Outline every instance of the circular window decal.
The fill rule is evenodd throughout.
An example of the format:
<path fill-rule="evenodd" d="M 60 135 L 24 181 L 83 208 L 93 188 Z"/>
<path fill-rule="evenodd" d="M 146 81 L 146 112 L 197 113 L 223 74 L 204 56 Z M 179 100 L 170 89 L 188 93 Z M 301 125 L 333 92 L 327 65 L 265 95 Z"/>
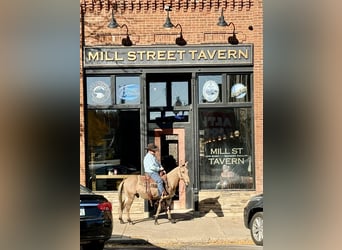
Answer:
<path fill-rule="evenodd" d="M 245 96 L 247 92 L 247 87 L 241 83 L 237 83 L 233 85 L 231 89 L 231 97 L 240 98 L 246 97 Z"/>
<path fill-rule="evenodd" d="M 91 97 L 92 101 L 98 104 L 102 104 L 108 102 L 108 101 L 110 98 L 110 89 L 108 85 L 105 82 L 101 81 L 97 81 L 91 85 L 91 90 L 90 88 L 91 93 Z"/>
<path fill-rule="evenodd" d="M 212 102 L 216 100 L 218 98 L 219 94 L 219 88 L 218 84 L 214 81 L 213 80 L 209 80 L 205 82 L 203 88 L 203 96 L 208 102 Z"/>

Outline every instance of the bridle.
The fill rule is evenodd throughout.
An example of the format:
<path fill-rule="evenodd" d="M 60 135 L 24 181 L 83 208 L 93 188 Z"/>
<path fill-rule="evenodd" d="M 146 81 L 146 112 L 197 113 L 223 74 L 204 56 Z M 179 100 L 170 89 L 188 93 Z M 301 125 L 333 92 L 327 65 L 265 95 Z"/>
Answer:
<path fill-rule="evenodd" d="M 182 168 L 186 168 L 186 166 L 187 162 L 186 161 L 183 165 L 179 166 L 179 167 L 178 175 L 181 181 L 182 179 L 187 186 L 188 184 L 185 179 L 183 175 Z"/>

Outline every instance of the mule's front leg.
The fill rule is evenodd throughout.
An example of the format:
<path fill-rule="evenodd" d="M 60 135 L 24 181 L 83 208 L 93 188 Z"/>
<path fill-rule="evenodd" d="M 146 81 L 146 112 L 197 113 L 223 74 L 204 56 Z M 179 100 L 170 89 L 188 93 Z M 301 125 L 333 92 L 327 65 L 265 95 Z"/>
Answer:
<path fill-rule="evenodd" d="M 176 223 L 176 222 L 173 218 L 172 220 L 171 209 L 171 202 L 170 202 L 167 207 L 167 211 L 168 219 L 171 223 Z"/>

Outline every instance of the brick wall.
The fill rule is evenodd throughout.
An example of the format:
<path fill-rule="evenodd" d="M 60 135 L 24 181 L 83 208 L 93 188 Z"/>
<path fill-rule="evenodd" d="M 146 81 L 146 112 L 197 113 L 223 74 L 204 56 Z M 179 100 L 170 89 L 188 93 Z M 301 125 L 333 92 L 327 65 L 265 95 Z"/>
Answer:
<path fill-rule="evenodd" d="M 121 25 L 126 23 L 133 46 L 145 45 L 174 44 L 175 38 L 179 35 L 180 29 L 164 29 L 163 27 L 166 17 L 165 5 L 172 5 L 170 17 L 173 24 L 181 24 L 184 38 L 188 45 L 207 44 L 226 44 L 228 36 L 232 33 L 232 26 L 220 28 L 217 24 L 222 9 L 226 22 L 232 21 L 235 25 L 237 37 L 241 43 L 254 43 L 254 130 L 256 178 L 256 189 L 258 193 L 263 191 L 263 8 L 261 0 L 174 0 L 166 1 L 146 0 L 80 0 L 80 38 L 84 45 L 102 45 L 121 46 L 121 39 L 126 36 L 126 28 L 109 29 L 107 26 L 110 21 L 113 7 L 116 21 Z M 81 61 L 80 100 L 80 144 L 81 148 L 80 163 L 80 182 L 85 183 L 84 127 L 83 100 L 82 65 Z"/>
<path fill-rule="evenodd" d="M 199 191 L 199 212 L 201 216 L 241 216 L 242 218 L 243 213 L 243 209 L 248 201 L 252 196 L 257 194 L 257 192 L 251 191 L 222 191 L 224 192 L 216 191 L 218 192 L 212 191 Z"/>
<path fill-rule="evenodd" d="M 237 37 L 243 43 L 255 43 L 255 52 L 262 51 L 262 1 L 246 1 L 242 0 L 228 1 L 180 1 L 154 1 L 150 0 L 130 1 L 115 1 L 83 0 L 81 3 L 81 10 L 84 16 L 85 24 L 85 45 L 116 45 L 121 46 L 121 40 L 126 33 L 126 28 L 109 29 L 107 26 L 110 21 L 113 7 L 109 3 L 114 3 L 114 15 L 116 20 L 120 25 L 125 24 L 128 26 L 128 32 L 134 45 L 173 44 L 176 37 L 180 30 L 178 29 L 171 29 L 169 30 L 162 28 L 166 18 L 165 4 L 169 4 L 173 7 L 170 16 L 171 20 L 174 25 L 181 24 L 184 37 L 190 44 L 217 43 L 227 43 L 228 34 L 233 31 L 232 26 L 226 27 L 219 27 L 217 23 L 223 7 L 223 14 L 227 22 L 231 21 L 235 24 Z M 262 62 L 261 53 L 256 57 L 258 64 Z M 253 26 L 253 31 L 249 30 L 249 26 Z"/>
<path fill-rule="evenodd" d="M 109 191 L 111 192 L 105 191 L 95 191 L 95 193 L 103 195 L 112 203 L 112 211 L 114 219 L 118 218 L 119 205 L 118 198 L 118 192 L 116 191 Z M 137 218 L 149 217 L 144 213 L 144 200 L 140 198 L 135 198 L 131 208 L 130 211 L 131 217 L 132 219 Z M 123 219 L 126 220 L 126 215 L 124 212 L 123 217 Z"/>

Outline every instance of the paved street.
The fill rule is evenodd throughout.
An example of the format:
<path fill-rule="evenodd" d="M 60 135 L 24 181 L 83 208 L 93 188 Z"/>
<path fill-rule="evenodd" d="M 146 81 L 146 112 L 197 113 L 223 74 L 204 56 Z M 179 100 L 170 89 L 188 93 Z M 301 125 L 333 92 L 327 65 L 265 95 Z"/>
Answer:
<path fill-rule="evenodd" d="M 221 250 L 225 249 L 232 250 L 262 250 L 264 247 L 256 246 L 252 241 L 249 230 L 244 227 L 242 216 L 226 216 L 218 217 L 214 214 L 210 214 L 202 217 L 195 217 L 191 211 L 178 211 L 173 214 L 177 221 L 175 224 L 171 224 L 167 219 L 165 215 L 161 216 L 159 225 L 155 225 L 153 218 L 133 218 L 135 224 L 133 225 L 127 223 L 123 224 L 115 223 L 113 230 L 113 234 L 111 238 L 105 245 L 105 250 L 120 249 L 124 249 L 128 250 L 139 249 L 170 250 L 207 250 L 212 249 Z"/>

